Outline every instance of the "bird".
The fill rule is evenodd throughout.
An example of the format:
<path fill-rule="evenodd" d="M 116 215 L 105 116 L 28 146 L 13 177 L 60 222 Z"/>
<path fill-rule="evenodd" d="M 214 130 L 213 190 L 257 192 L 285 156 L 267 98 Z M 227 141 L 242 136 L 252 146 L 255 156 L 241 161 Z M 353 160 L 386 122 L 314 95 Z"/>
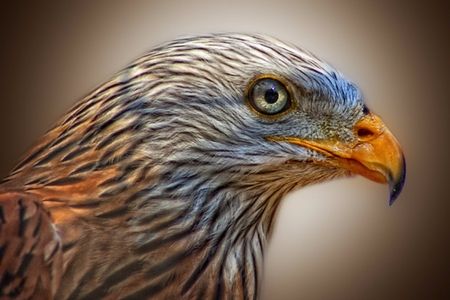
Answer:
<path fill-rule="evenodd" d="M 79 101 L 33 146 L 0 185 L 0 299 L 257 299 L 260 294 L 265 249 L 270 239 L 280 202 L 288 193 L 306 186 L 338 178 L 360 175 L 376 182 L 389 184 L 389 204 L 393 203 L 402 190 L 406 175 L 405 159 L 400 144 L 379 116 L 369 109 L 359 88 L 342 74 L 307 50 L 264 34 L 214 33 L 179 38 L 157 46 L 138 58 Z"/>

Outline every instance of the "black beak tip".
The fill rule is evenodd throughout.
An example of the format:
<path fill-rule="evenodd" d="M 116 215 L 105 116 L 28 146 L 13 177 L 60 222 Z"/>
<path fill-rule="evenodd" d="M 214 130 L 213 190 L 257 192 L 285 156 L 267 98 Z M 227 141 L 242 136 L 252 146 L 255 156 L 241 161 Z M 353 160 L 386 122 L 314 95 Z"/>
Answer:
<path fill-rule="evenodd" d="M 403 188 L 405 182 L 406 176 L 406 164 L 404 156 L 402 158 L 402 162 L 401 171 L 399 175 L 395 178 L 391 177 L 391 179 L 389 183 L 390 189 L 389 206 L 392 206 L 393 204 L 400 194 Z"/>

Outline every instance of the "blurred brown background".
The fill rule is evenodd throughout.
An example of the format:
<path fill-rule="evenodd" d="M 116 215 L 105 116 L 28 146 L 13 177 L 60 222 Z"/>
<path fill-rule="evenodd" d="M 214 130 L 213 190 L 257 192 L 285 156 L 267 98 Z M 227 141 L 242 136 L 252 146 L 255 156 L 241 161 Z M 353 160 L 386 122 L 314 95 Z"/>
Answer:
<path fill-rule="evenodd" d="M 83 1 L 45 3 L 40 1 L 33 5 L 1 5 L 0 48 L 0 177 L 6 175 L 26 149 L 75 102 L 132 60 L 158 43 L 187 34 L 223 31 L 256 32 L 267 33 L 307 48 L 328 61 L 361 86 L 371 108 L 382 116 L 403 145 L 407 159 L 408 175 L 405 190 L 393 207 L 387 207 L 387 188 L 360 178 L 342 180 L 315 186 L 297 192 L 284 201 L 268 253 L 262 299 L 450 299 L 450 243 L 449 150 L 449 50 L 450 10 L 448 4 L 429 1 L 419 3 L 379 1 L 366 2 L 320 1 L 286 1 L 259 2 L 224 1 L 205 1 Z"/>

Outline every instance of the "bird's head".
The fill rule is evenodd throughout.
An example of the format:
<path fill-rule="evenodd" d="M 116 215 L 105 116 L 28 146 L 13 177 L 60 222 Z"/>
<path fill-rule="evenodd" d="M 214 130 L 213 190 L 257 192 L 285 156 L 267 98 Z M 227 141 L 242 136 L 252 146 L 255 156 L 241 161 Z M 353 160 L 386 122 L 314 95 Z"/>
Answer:
<path fill-rule="evenodd" d="M 160 159 L 179 163 L 188 159 L 196 162 L 201 166 L 213 166 L 223 171 L 232 170 L 233 174 L 251 174 L 264 179 L 265 184 L 287 182 L 292 188 L 344 175 L 359 174 L 372 180 L 390 185 L 390 204 L 396 199 L 402 188 L 405 177 L 405 161 L 398 142 L 379 117 L 369 111 L 357 87 L 328 65 L 309 53 L 296 47 L 265 36 L 257 35 L 224 34 L 182 39 L 163 45 L 142 58 L 128 69 L 138 78 L 146 78 L 152 81 L 146 88 L 146 97 L 152 101 L 148 114 L 151 118 L 146 125 L 148 130 L 157 136 L 148 146 L 151 153 L 162 153 Z"/>

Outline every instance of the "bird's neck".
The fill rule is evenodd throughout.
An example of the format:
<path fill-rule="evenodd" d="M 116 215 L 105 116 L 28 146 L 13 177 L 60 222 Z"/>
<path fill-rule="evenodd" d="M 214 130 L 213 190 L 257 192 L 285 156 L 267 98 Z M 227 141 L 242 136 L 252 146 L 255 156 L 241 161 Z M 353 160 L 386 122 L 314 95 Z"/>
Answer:
<path fill-rule="evenodd" d="M 50 211 L 63 241 L 64 275 L 56 298 L 65 299 L 78 295 L 86 298 L 99 299 L 111 293 L 143 299 L 156 295 L 168 298 L 198 298 L 206 299 L 221 295 L 230 295 L 234 298 L 255 298 L 262 275 L 262 258 L 281 197 L 295 186 L 286 174 L 274 169 L 261 168 L 256 165 L 237 164 L 224 166 L 216 165 L 211 162 L 197 161 L 189 156 L 188 160 L 151 160 L 143 156 L 138 162 L 135 155 L 114 164 L 101 164 L 80 174 L 78 163 L 64 164 L 26 168 L 13 174 L 5 184 L 9 186 L 25 186 L 29 192 L 39 197 Z M 101 162 L 101 154 L 89 154 L 96 158 Z"/>
<path fill-rule="evenodd" d="M 174 159 L 147 155 L 148 151 L 134 147 L 133 151 L 144 157 L 128 156 L 104 164 L 98 163 L 87 171 L 77 163 L 43 166 L 38 170 L 31 168 L 16 172 L 6 184 L 28 186 L 27 191 L 36 194 L 49 209 L 63 240 L 64 262 L 65 272 L 56 298 L 65 299 L 77 295 L 87 298 L 98 299 L 115 292 L 119 296 L 143 299 L 154 296 L 170 298 L 212 298 L 222 294 L 237 298 L 255 298 L 262 275 L 262 263 L 265 246 L 270 235 L 278 204 L 283 196 L 293 189 L 323 179 L 322 173 L 308 172 L 308 164 L 281 164 L 277 162 L 265 166 L 243 160 L 233 164 L 218 165 L 216 154 L 209 160 L 198 161 L 195 155 L 180 155 L 181 161 L 177 156 L 178 151 L 173 151 Z M 98 153 L 92 160 L 98 157 L 100 163 L 104 154 Z M 318 174 L 316 179 L 311 174 Z M 301 174 L 309 174 L 307 178 Z"/>

